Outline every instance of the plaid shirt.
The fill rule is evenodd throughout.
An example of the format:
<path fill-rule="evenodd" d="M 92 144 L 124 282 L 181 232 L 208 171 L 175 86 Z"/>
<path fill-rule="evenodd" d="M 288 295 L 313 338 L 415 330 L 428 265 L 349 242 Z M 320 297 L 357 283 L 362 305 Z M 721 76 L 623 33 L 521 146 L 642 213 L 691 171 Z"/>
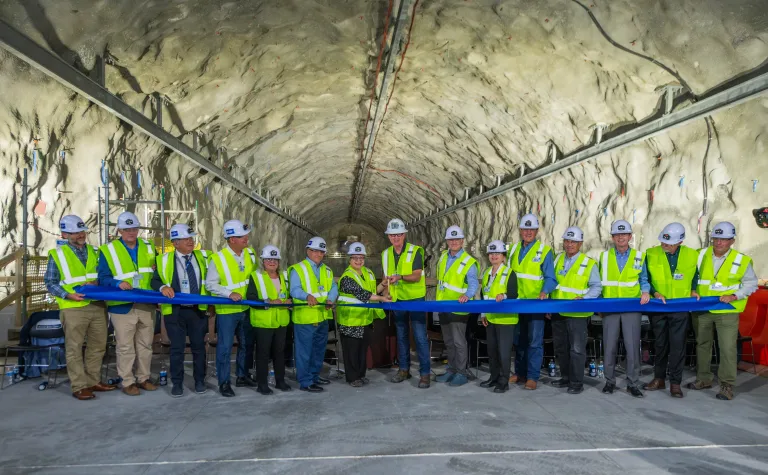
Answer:
<path fill-rule="evenodd" d="M 63 299 L 67 297 L 68 292 L 60 286 L 61 277 L 59 269 L 52 257 L 49 257 L 47 268 L 44 278 L 44 282 L 50 294 Z M 75 254 L 85 267 L 87 262 L 88 254 L 87 247 L 78 248 L 70 244 L 66 244 Z"/>

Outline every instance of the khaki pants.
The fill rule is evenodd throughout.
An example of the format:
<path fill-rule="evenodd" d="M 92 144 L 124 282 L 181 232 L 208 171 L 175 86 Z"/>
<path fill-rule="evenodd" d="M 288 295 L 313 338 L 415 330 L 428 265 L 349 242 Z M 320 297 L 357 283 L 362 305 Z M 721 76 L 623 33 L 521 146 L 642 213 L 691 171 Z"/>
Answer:
<path fill-rule="evenodd" d="M 714 378 L 711 368 L 713 328 L 717 329 L 719 352 L 718 378 L 720 383 L 735 384 L 737 369 L 737 344 L 739 320 L 739 313 L 716 314 L 712 312 L 699 315 L 694 321 L 697 341 L 696 351 L 697 357 L 697 380 L 707 383 L 712 382 Z"/>
<path fill-rule="evenodd" d="M 122 379 L 123 388 L 136 383 L 140 384 L 150 378 L 150 368 L 152 357 L 152 346 L 154 334 L 154 323 L 155 307 L 147 304 L 134 304 L 131 310 L 126 314 L 116 314 L 110 313 L 110 318 L 115 331 L 117 367 L 118 374 Z"/>
<path fill-rule="evenodd" d="M 106 351 L 107 329 L 106 311 L 104 307 L 97 304 L 90 304 L 84 307 L 62 309 L 59 314 L 65 336 L 65 346 L 67 365 L 67 371 L 73 393 L 93 386 L 99 383 L 103 357 Z M 86 342 L 85 357 L 83 357 L 83 346 Z"/>

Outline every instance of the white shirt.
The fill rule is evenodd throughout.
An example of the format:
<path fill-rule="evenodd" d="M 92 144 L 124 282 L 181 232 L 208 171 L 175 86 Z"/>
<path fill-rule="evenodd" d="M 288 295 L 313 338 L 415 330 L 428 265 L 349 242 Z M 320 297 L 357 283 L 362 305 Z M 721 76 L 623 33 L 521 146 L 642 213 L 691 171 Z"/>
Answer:
<path fill-rule="evenodd" d="M 222 297 L 229 297 L 232 291 L 221 285 L 218 270 L 214 264 L 210 264 L 208 268 L 205 282 L 205 286 L 208 292 L 212 295 Z M 239 266 L 245 266 L 246 251 L 245 248 L 239 256 L 227 245 L 223 250 L 223 252 L 229 252 L 232 256 Z"/>
<path fill-rule="evenodd" d="M 200 288 L 200 276 L 201 274 L 199 265 L 195 257 L 192 253 L 184 255 L 177 251 L 175 253 L 175 272 L 178 277 L 180 281 L 187 276 L 186 266 L 186 262 L 185 257 L 190 255 L 190 261 L 192 265 L 193 271 L 197 280 L 199 286 Z M 168 287 L 167 285 L 163 285 L 160 288 L 161 291 L 164 287 Z"/>

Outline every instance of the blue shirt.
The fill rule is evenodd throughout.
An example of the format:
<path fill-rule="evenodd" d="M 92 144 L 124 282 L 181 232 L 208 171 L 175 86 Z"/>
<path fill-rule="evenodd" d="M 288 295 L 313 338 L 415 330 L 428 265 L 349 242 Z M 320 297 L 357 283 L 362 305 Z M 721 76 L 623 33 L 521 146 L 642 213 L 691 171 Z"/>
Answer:
<path fill-rule="evenodd" d="M 295 269 L 291 269 L 289 277 L 291 298 L 292 296 L 300 300 L 306 301 L 308 294 L 302 287 L 300 279 Z M 338 287 L 335 281 L 333 282 L 327 298 L 327 302 L 336 302 L 338 295 Z M 316 264 L 308 258 L 304 260 L 309 264 L 310 268 L 314 273 L 315 277 L 320 281 L 320 266 Z"/>
<path fill-rule="evenodd" d="M 467 290 L 464 295 L 470 298 L 474 297 L 479 287 L 477 266 L 473 264 L 469 269 L 465 277 L 467 285 Z M 450 250 L 447 255 L 446 270 L 450 268 L 453 263 L 463 255 L 464 249 L 460 249 L 455 256 L 451 256 Z"/>
<path fill-rule="evenodd" d="M 100 286 L 114 287 L 117 288 L 122 281 L 115 279 L 105 257 L 103 252 L 100 252 L 98 266 L 98 281 Z M 133 305 L 132 303 L 128 303 L 109 307 L 108 312 L 116 314 L 127 314 L 132 309 Z M 128 247 L 120 237 L 119 241 L 123 244 L 135 265 L 138 266 L 138 241 L 133 249 Z"/>
<path fill-rule="evenodd" d="M 556 289 L 558 284 L 556 278 L 554 268 L 554 262 L 552 254 L 550 250 L 544 258 L 540 266 L 544 281 L 542 292 L 549 294 Z M 533 246 L 539 242 L 536 240 L 526 246 L 523 242 L 519 254 L 518 263 L 521 263 L 524 258 Z"/>
<path fill-rule="evenodd" d="M 639 280 L 641 292 L 645 293 L 650 292 L 650 286 L 648 276 L 647 263 L 644 259 L 641 271 L 639 276 Z M 621 253 L 614 247 L 617 265 L 620 273 L 622 272 L 629 258 L 629 255 L 631 251 L 631 248 L 628 248 L 626 252 Z"/>

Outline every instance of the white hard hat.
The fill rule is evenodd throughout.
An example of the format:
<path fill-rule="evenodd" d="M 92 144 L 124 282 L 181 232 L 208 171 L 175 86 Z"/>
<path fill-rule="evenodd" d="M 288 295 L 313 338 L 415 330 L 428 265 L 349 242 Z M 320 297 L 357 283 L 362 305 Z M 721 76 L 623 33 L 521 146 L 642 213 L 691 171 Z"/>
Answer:
<path fill-rule="evenodd" d="M 260 258 L 265 259 L 281 259 L 280 251 L 276 246 L 272 245 L 266 245 L 261 251 Z"/>
<path fill-rule="evenodd" d="M 504 241 L 500 240 L 493 240 L 487 247 L 487 253 L 506 253 L 506 245 Z"/>
<path fill-rule="evenodd" d="M 170 237 L 171 241 L 178 239 L 183 239 L 190 238 L 196 236 L 196 234 L 192 228 L 188 224 L 184 223 L 177 223 L 171 227 L 170 233 Z"/>
<path fill-rule="evenodd" d="M 407 233 L 407 230 L 405 224 L 402 220 L 396 218 L 391 220 L 388 222 L 385 234 L 389 235 L 390 234 L 400 234 Z"/>
<path fill-rule="evenodd" d="M 519 229 L 539 229 L 539 221 L 536 215 L 532 214 L 525 214 L 520 220 L 519 225 Z"/>
<path fill-rule="evenodd" d="M 140 223 L 138 217 L 134 214 L 128 211 L 121 213 L 118 217 L 117 229 L 129 229 L 136 228 L 140 227 Z"/>
<path fill-rule="evenodd" d="M 611 235 L 620 234 L 632 234 L 632 229 L 631 224 L 624 220 L 617 220 L 612 223 L 611 228 Z"/>
<path fill-rule="evenodd" d="M 461 228 L 456 225 L 451 225 L 446 231 L 445 238 L 446 240 L 453 239 L 464 239 L 464 234 Z"/>
<path fill-rule="evenodd" d="M 362 243 L 358 242 L 353 242 L 349 247 L 348 253 L 347 251 L 348 256 L 359 255 L 365 256 L 367 255 L 365 247 Z"/>
<path fill-rule="evenodd" d="M 736 231 L 735 226 L 731 223 L 726 221 L 716 224 L 711 233 L 711 238 L 731 239 L 736 237 Z"/>
<path fill-rule="evenodd" d="M 66 215 L 61 218 L 60 223 L 60 228 L 61 232 L 66 233 L 77 233 L 89 230 L 81 218 L 75 215 Z"/>
<path fill-rule="evenodd" d="M 565 232 L 562 237 L 562 239 L 567 240 L 578 242 L 583 242 L 584 238 L 583 231 L 579 227 L 575 226 L 570 226 L 572 227 L 567 228 Z"/>
<path fill-rule="evenodd" d="M 673 222 L 665 226 L 661 232 L 658 238 L 661 243 L 672 245 L 680 243 L 684 241 L 686 235 L 685 228 L 682 224 L 677 222 Z"/>
<path fill-rule="evenodd" d="M 225 223 L 223 227 L 224 237 L 226 238 L 246 236 L 250 233 L 251 229 L 249 225 L 245 224 L 238 220 L 230 220 Z"/>
<path fill-rule="evenodd" d="M 327 252 L 327 248 L 326 241 L 322 237 L 316 236 L 310 239 L 307 244 L 306 248 L 314 250 L 322 251 L 323 252 Z"/>

